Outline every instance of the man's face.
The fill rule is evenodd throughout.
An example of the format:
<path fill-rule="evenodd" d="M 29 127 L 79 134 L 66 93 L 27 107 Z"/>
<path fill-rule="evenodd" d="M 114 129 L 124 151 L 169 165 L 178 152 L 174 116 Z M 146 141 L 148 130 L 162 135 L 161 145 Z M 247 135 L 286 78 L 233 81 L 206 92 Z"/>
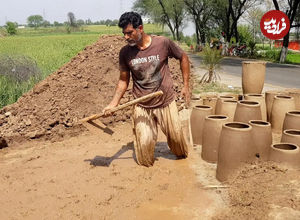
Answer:
<path fill-rule="evenodd" d="M 139 42 L 141 41 L 142 37 L 143 30 L 143 26 L 141 24 L 139 27 L 135 28 L 131 25 L 133 24 L 128 24 L 123 30 L 123 32 L 125 39 L 130 46 L 134 46 Z"/>

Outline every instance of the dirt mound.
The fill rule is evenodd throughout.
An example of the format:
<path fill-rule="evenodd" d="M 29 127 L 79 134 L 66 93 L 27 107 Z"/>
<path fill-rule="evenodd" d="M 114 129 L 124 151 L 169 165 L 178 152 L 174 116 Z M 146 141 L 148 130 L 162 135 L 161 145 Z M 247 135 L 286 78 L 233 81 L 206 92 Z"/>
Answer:
<path fill-rule="evenodd" d="M 229 183 L 229 189 L 228 194 L 225 195 L 230 202 L 229 207 L 225 210 L 220 210 L 220 214 L 214 219 L 288 219 L 299 219 L 300 215 L 300 199 L 299 195 L 300 171 L 287 168 L 271 162 L 259 162 L 247 165 L 243 168 L 238 173 Z"/>
<path fill-rule="evenodd" d="M 110 35 L 100 37 L 97 42 L 90 46 L 88 46 L 70 61 L 37 85 L 30 91 L 24 95 L 14 104 L 4 107 L 0 112 L 0 136 L 10 141 L 20 141 L 26 139 L 41 138 L 50 139 L 54 141 L 60 140 L 64 135 L 73 136 L 86 129 L 82 126 L 76 125 L 77 120 L 93 114 L 99 113 L 112 99 L 117 81 L 119 77 L 118 62 L 118 56 L 120 48 L 126 44 L 122 36 Z M 180 93 L 182 79 L 178 61 L 172 59 L 169 63 L 171 71 L 173 75 L 175 90 Z M 124 121 L 130 118 L 131 109 L 128 109 L 117 113 L 112 117 L 101 120 L 105 123 L 111 123 L 120 121 Z M 121 101 L 121 104 L 132 99 L 131 85 Z"/>

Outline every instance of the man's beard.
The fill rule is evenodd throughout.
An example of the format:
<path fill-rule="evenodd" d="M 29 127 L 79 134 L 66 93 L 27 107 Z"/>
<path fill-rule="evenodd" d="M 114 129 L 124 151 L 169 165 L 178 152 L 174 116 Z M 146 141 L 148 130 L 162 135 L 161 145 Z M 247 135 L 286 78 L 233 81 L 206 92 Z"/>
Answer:
<path fill-rule="evenodd" d="M 142 37 L 142 34 L 140 33 L 138 34 L 138 38 L 135 42 L 135 39 L 133 42 L 129 42 L 128 40 L 128 45 L 132 47 L 137 45 L 137 42 L 141 41 Z"/>

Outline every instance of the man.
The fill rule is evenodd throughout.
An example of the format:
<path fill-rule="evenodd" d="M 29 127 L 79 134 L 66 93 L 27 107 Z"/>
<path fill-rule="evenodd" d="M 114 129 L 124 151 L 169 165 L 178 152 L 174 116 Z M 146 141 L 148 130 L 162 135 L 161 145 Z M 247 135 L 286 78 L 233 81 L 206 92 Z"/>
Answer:
<path fill-rule="evenodd" d="M 122 48 L 119 55 L 120 75 L 119 81 L 113 98 L 109 105 L 102 111 L 107 115 L 109 110 L 119 104 L 120 100 L 127 89 L 129 82 L 131 72 L 133 81 L 133 95 L 136 98 L 161 90 L 164 94 L 141 104 L 134 106 L 133 115 L 133 129 L 135 137 L 134 147 L 138 164 L 143 165 L 148 167 L 153 165 L 154 161 L 154 150 L 157 139 L 157 125 L 159 124 L 162 130 L 167 137 L 169 147 L 174 154 L 179 158 L 186 158 L 188 153 L 187 145 L 184 140 L 177 109 L 175 101 L 175 92 L 172 88 L 173 84 L 170 71 L 168 65 L 168 57 L 174 57 L 179 60 L 184 81 L 184 85 L 182 91 L 182 95 L 185 96 L 186 102 L 189 102 L 190 97 L 189 90 L 189 61 L 187 55 L 173 42 L 167 38 L 160 36 L 151 36 L 146 34 L 143 29 L 143 25 L 141 17 L 138 13 L 132 12 L 126 12 L 119 18 L 119 27 L 122 28 L 124 36 L 128 44 Z"/>

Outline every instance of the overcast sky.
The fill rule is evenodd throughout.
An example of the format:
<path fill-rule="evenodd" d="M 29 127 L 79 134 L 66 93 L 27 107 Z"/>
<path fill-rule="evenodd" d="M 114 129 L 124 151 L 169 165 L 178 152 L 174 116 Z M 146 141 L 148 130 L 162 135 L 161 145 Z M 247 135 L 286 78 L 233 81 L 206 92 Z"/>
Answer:
<path fill-rule="evenodd" d="M 67 20 L 67 13 L 72 11 L 75 15 L 76 19 L 81 19 L 85 20 L 89 18 L 93 21 L 108 19 L 118 19 L 121 13 L 126 11 L 130 11 L 133 5 L 134 0 L 47 0 L 0 0 L 0 25 L 4 25 L 8 21 L 16 22 L 20 24 L 26 24 L 27 17 L 31 15 L 42 15 L 44 19 L 50 21 L 51 23 L 54 21 L 63 22 Z"/>

